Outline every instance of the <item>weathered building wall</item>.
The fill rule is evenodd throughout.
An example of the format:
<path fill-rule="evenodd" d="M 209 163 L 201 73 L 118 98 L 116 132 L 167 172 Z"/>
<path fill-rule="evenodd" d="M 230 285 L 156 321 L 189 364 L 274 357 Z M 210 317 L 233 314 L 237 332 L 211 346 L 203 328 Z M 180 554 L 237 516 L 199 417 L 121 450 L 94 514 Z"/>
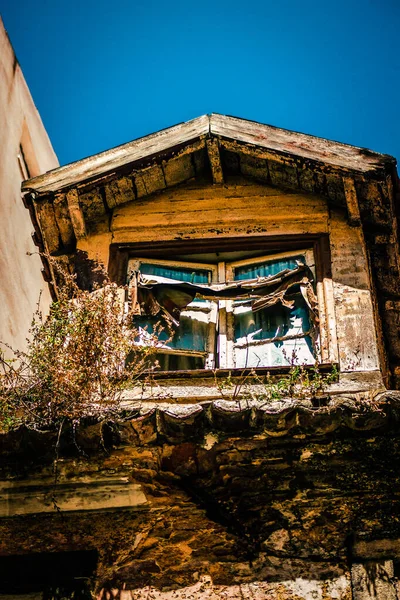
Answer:
<path fill-rule="evenodd" d="M 185 186 L 150 196 L 145 199 L 115 209 L 112 222 L 113 242 L 117 243 L 162 240 L 179 240 L 205 238 L 216 238 L 242 236 L 310 234 L 315 233 L 327 233 L 329 213 L 326 200 L 315 195 L 285 192 L 271 186 L 254 184 L 242 180 L 239 184 L 221 186 L 203 185 Z"/>
<path fill-rule="evenodd" d="M 27 252 L 36 252 L 37 248 L 32 240 L 33 225 L 28 211 L 24 206 L 21 194 L 21 182 L 28 177 L 37 175 L 58 166 L 58 162 L 48 137 L 27 86 L 4 27 L 0 18 L 0 130 L 1 134 L 0 155 L 0 220 L 1 224 L 0 247 L 0 339 L 18 349 L 24 349 L 26 342 L 26 338 L 39 295 L 42 289 L 42 309 L 48 307 L 50 300 L 49 290 L 41 274 L 42 263 L 38 256 L 27 256 Z M 23 172 L 27 165 L 29 173 Z"/>
<path fill-rule="evenodd" d="M 376 331 L 377 325 L 375 321 L 371 293 L 372 282 L 371 281 L 362 230 L 358 228 L 349 226 L 344 210 L 331 210 L 329 224 L 330 243 L 332 262 L 332 277 L 339 351 L 340 367 L 341 371 L 379 371 L 380 365 Z"/>
<path fill-rule="evenodd" d="M 0 518 L 0 555 L 97 550 L 98 562 L 93 585 L 102 600 L 110 598 L 215 598 L 269 597 L 274 600 L 353 600 L 358 598 L 387 600 L 391 595 L 357 596 L 349 578 L 353 565 L 371 559 L 366 586 L 379 586 L 379 560 L 400 560 L 400 503 L 398 477 L 400 454 L 397 432 L 398 398 L 383 400 L 369 413 L 350 401 L 314 409 L 290 402 L 259 406 L 256 423 L 245 409 L 235 414 L 224 404 L 205 407 L 203 423 L 173 410 L 157 411 L 119 423 L 106 434 L 107 454 L 101 447 L 100 424 L 78 429 L 77 442 L 88 458 L 80 457 L 67 431 L 62 437 L 56 487 L 52 486 L 54 433 L 19 432 L 0 438 L 4 458 L 0 472 L 3 487 L 8 488 L 9 518 Z M 129 506 L 123 493 L 129 485 L 140 489 L 141 498 Z M 99 500 L 114 506 L 111 512 L 100 511 Z M 60 503 L 61 512 L 48 512 L 54 500 Z M 71 495 L 68 508 L 64 503 L 66 489 Z M 74 485 L 78 479 L 91 485 Z M 382 583 L 394 585 L 386 576 Z M 125 484 L 115 486 L 116 477 Z"/>

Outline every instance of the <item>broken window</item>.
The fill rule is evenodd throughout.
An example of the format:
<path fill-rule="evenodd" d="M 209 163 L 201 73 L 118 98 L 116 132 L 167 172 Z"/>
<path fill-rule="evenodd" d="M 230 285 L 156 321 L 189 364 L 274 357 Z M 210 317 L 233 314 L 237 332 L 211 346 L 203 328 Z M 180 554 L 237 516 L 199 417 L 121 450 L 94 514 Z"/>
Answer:
<path fill-rule="evenodd" d="M 192 293 L 192 290 L 179 289 L 175 284 L 209 285 L 217 281 L 217 267 L 213 265 L 166 261 L 150 261 L 142 258 L 130 261 L 131 280 L 137 297 L 137 309 L 138 315 L 135 320 L 135 324 L 139 331 L 141 342 L 145 343 L 155 333 L 159 338 L 157 358 L 161 370 L 180 370 L 210 368 L 215 367 L 215 340 L 217 320 L 217 303 Z"/>
<path fill-rule="evenodd" d="M 293 360 L 303 364 L 314 363 L 318 333 L 318 310 L 314 289 L 315 275 L 313 250 L 304 250 L 280 255 L 251 257 L 237 261 L 218 261 L 211 263 L 136 258 L 129 261 L 130 296 L 141 343 L 145 344 L 154 333 L 158 333 L 157 357 L 161 370 L 265 367 L 291 364 Z"/>
<path fill-rule="evenodd" d="M 227 304 L 227 357 L 228 365 L 243 368 L 249 367 L 286 365 L 294 360 L 296 363 L 309 364 L 314 362 L 315 341 L 311 337 L 316 335 L 315 324 L 317 305 L 312 283 L 314 279 L 312 255 L 304 253 L 289 257 L 285 256 L 266 260 L 266 258 L 244 260 L 227 265 L 227 278 L 234 281 L 267 281 L 282 280 L 282 284 L 273 287 L 270 293 L 263 296 L 256 295 L 243 298 L 239 297 Z"/>

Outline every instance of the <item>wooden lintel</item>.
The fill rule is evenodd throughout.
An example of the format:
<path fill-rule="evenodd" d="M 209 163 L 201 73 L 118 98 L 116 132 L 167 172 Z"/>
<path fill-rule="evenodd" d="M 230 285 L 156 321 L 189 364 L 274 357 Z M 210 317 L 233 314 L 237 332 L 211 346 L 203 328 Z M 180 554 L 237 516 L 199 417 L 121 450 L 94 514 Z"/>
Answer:
<path fill-rule="evenodd" d="M 71 189 L 67 194 L 67 202 L 72 224 L 76 238 L 79 240 L 87 235 L 84 217 L 82 210 L 79 203 L 79 197 L 77 189 Z"/>
<path fill-rule="evenodd" d="M 34 514 L 53 513 L 57 510 L 53 500 L 55 496 L 57 507 L 62 513 L 128 509 L 133 510 L 148 510 L 148 501 L 140 484 L 130 482 L 127 477 L 103 477 L 92 474 L 88 476 L 78 476 L 67 480 L 61 477 L 56 483 L 47 477 L 43 477 L 39 480 L 35 479 L 20 481 L 0 481 L 0 518 Z"/>
<path fill-rule="evenodd" d="M 207 139 L 207 151 L 212 173 L 213 184 L 224 184 L 224 179 L 222 167 L 218 140 L 214 139 Z"/>
<path fill-rule="evenodd" d="M 356 226 L 360 225 L 361 221 L 360 213 L 356 190 L 355 188 L 354 179 L 350 177 L 343 177 L 343 183 L 348 214 L 349 225 Z"/>

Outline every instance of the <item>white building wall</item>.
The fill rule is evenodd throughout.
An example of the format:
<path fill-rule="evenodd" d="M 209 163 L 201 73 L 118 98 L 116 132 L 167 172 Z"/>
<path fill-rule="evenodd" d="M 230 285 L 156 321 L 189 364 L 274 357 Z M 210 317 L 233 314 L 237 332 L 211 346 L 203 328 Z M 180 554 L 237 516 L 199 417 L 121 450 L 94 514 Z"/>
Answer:
<path fill-rule="evenodd" d="M 19 158 L 21 143 L 24 150 L 25 157 L 31 176 L 38 175 L 58 166 L 58 161 L 28 88 L 1 20 L 0 21 L 0 340 L 18 349 L 23 349 L 26 345 L 26 338 L 41 290 L 42 294 L 41 306 L 46 310 L 51 300 L 48 286 L 41 274 L 42 264 L 39 255 L 28 256 L 26 252 L 38 252 L 31 238 L 33 227 L 28 210 L 24 207 L 20 189 L 21 183 L 24 177 Z"/>

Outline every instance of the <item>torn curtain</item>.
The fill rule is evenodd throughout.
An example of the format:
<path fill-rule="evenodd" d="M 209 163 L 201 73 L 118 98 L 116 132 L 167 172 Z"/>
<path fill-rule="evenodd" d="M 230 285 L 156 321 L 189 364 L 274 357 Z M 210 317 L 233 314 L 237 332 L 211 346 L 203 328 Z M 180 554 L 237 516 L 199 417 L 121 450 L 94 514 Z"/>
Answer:
<path fill-rule="evenodd" d="M 298 262 L 296 267 L 292 269 L 286 269 L 272 276 L 207 285 L 176 281 L 159 277 L 155 280 L 134 272 L 130 282 L 130 294 L 133 313 L 154 316 L 163 312 L 175 325 L 179 324 L 180 313 L 193 301 L 196 296 L 209 300 L 234 300 L 248 298 L 252 300 L 251 311 L 256 312 L 273 306 L 279 303 L 288 308 L 292 308 L 295 301 L 289 297 L 299 289 L 309 309 L 311 318 L 314 323 L 318 321 L 318 310 L 317 301 L 312 284 L 312 273 L 308 266 Z"/>

